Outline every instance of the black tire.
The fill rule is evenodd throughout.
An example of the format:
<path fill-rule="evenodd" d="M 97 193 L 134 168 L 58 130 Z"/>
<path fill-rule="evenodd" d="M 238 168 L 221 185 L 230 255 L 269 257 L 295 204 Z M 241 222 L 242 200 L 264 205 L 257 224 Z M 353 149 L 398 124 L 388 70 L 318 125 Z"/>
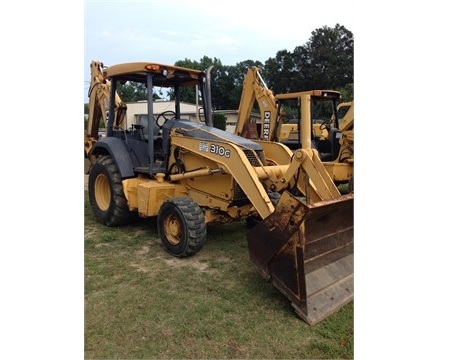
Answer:
<path fill-rule="evenodd" d="M 88 187 L 90 204 L 94 215 L 97 221 L 107 226 L 119 226 L 128 224 L 135 218 L 135 214 L 130 211 L 123 190 L 122 179 L 118 169 L 113 159 L 109 156 L 101 156 L 91 168 L 90 171 Z"/>
<path fill-rule="evenodd" d="M 157 220 L 157 225 L 162 243 L 167 251 L 172 255 L 178 257 L 187 257 L 196 253 L 202 248 L 206 241 L 207 233 L 204 215 L 200 207 L 191 198 L 185 197 L 177 197 L 166 201 L 161 207 Z"/>

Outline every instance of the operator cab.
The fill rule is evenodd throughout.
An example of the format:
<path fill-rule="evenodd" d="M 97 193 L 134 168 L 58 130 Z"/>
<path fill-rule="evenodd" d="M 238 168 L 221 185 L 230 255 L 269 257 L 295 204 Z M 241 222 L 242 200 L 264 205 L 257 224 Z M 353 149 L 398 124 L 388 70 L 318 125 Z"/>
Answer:
<path fill-rule="evenodd" d="M 133 124 L 130 129 L 126 130 L 118 127 L 113 121 L 116 117 L 114 111 L 114 107 L 110 107 L 107 123 L 107 138 L 117 138 L 122 140 L 127 150 L 122 156 L 129 156 L 132 164 L 132 173 L 146 173 L 151 176 L 165 171 L 168 153 L 164 147 L 166 143 L 162 130 L 165 123 L 176 119 L 180 119 L 181 115 L 180 106 L 182 89 L 187 88 L 192 90 L 197 89 L 203 105 L 203 115 L 207 125 L 213 126 L 210 90 L 210 69 L 204 71 L 182 68 L 177 66 L 140 62 L 115 65 L 107 68 L 104 72 L 110 83 L 110 104 L 115 103 L 115 96 L 119 83 L 133 82 L 145 85 L 147 97 L 146 102 L 148 112 L 137 119 L 137 124 Z M 175 97 L 175 106 L 174 110 L 162 112 L 155 117 L 153 108 L 155 88 L 164 89 Z"/>
<path fill-rule="evenodd" d="M 318 151 L 320 159 L 324 162 L 333 161 L 338 157 L 340 148 L 340 140 L 342 137 L 342 132 L 338 129 L 339 123 L 337 111 L 337 102 L 340 98 L 340 93 L 335 91 L 323 90 L 313 90 L 305 93 L 310 95 L 310 101 L 309 106 L 305 107 L 306 112 L 301 111 L 301 104 L 296 94 L 286 94 L 276 95 L 279 102 L 279 106 L 283 106 L 284 109 L 296 114 L 294 119 L 289 119 L 289 124 L 293 125 L 288 138 L 280 141 L 293 151 L 302 147 L 301 130 L 303 121 L 300 118 L 305 118 L 305 123 L 311 123 L 310 135 L 311 139 L 311 147 Z"/>

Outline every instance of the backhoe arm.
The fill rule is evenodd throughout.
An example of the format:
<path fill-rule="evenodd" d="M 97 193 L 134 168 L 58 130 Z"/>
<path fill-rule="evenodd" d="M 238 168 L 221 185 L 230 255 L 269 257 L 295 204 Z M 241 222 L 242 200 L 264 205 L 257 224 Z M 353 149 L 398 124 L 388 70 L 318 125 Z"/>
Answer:
<path fill-rule="evenodd" d="M 103 73 L 103 63 L 97 61 L 93 61 L 90 66 L 91 70 L 91 81 L 89 91 L 89 114 L 87 128 L 87 136 L 98 140 L 98 135 L 100 120 L 103 119 L 106 127 L 107 121 L 110 97 L 110 82 L 105 77 Z M 117 93 L 115 96 L 115 117 L 114 126 L 125 127 L 125 119 L 127 107 L 125 103 L 121 99 Z"/>
<path fill-rule="evenodd" d="M 264 140 L 273 141 L 278 137 L 277 133 L 281 130 L 278 124 L 283 121 L 284 113 L 281 108 L 279 113 L 275 98 L 272 91 L 268 89 L 256 66 L 252 66 L 248 71 L 244 80 L 243 88 L 239 105 L 238 114 L 238 119 L 235 131 L 236 135 L 242 136 L 246 130 L 250 121 L 251 114 L 255 101 L 258 103 L 262 118 L 261 133 L 258 138 Z"/>
<path fill-rule="evenodd" d="M 344 115 L 341 121 L 339 126 L 339 130 L 344 131 L 353 131 L 354 117 L 354 103 L 352 100 L 350 103 L 346 103 L 344 104 L 349 104 L 349 107 L 347 111 Z M 338 105 L 341 106 L 342 104 Z"/>

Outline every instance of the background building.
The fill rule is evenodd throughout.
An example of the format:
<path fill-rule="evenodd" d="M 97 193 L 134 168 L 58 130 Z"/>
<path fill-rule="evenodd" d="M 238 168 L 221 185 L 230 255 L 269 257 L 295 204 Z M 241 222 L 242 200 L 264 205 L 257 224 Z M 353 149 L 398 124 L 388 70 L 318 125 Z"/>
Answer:
<path fill-rule="evenodd" d="M 126 103 L 127 107 L 126 118 L 127 116 L 127 129 L 133 124 L 147 125 L 147 104 L 146 100 L 141 102 L 134 102 Z M 180 104 L 181 118 L 186 119 L 199 123 L 204 123 L 204 118 L 200 118 L 199 114 L 203 114 L 202 108 L 198 113 L 198 105 L 183 102 Z M 222 113 L 226 118 L 226 131 L 233 133 L 235 132 L 238 115 L 238 110 L 219 110 L 214 113 Z M 153 110 L 155 118 L 164 111 L 174 110 L 174 101 L 162 100 L 158 100 L 153 102 Z M 252 114 L 251 121 L 260 124 L 260 114 Z"/>

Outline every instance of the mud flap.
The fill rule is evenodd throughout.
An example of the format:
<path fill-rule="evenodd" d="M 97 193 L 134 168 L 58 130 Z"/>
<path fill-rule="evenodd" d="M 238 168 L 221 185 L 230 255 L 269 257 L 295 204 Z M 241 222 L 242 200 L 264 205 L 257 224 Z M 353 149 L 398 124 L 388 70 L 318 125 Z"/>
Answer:
<path fill-rule="evenodd" d="M 247 238 L 251 261 L 259 268 L 263 276 L 270 281 L 290 300 L 293 307 L 300 317 L 309 324 L 315 324 L 333 313 L 353 299 L 353 194 L 343 195 L 339 199 L 320 202 L 313 205 L 306 204 L 285 190 L 273 214 L 249 230 Z"/>

